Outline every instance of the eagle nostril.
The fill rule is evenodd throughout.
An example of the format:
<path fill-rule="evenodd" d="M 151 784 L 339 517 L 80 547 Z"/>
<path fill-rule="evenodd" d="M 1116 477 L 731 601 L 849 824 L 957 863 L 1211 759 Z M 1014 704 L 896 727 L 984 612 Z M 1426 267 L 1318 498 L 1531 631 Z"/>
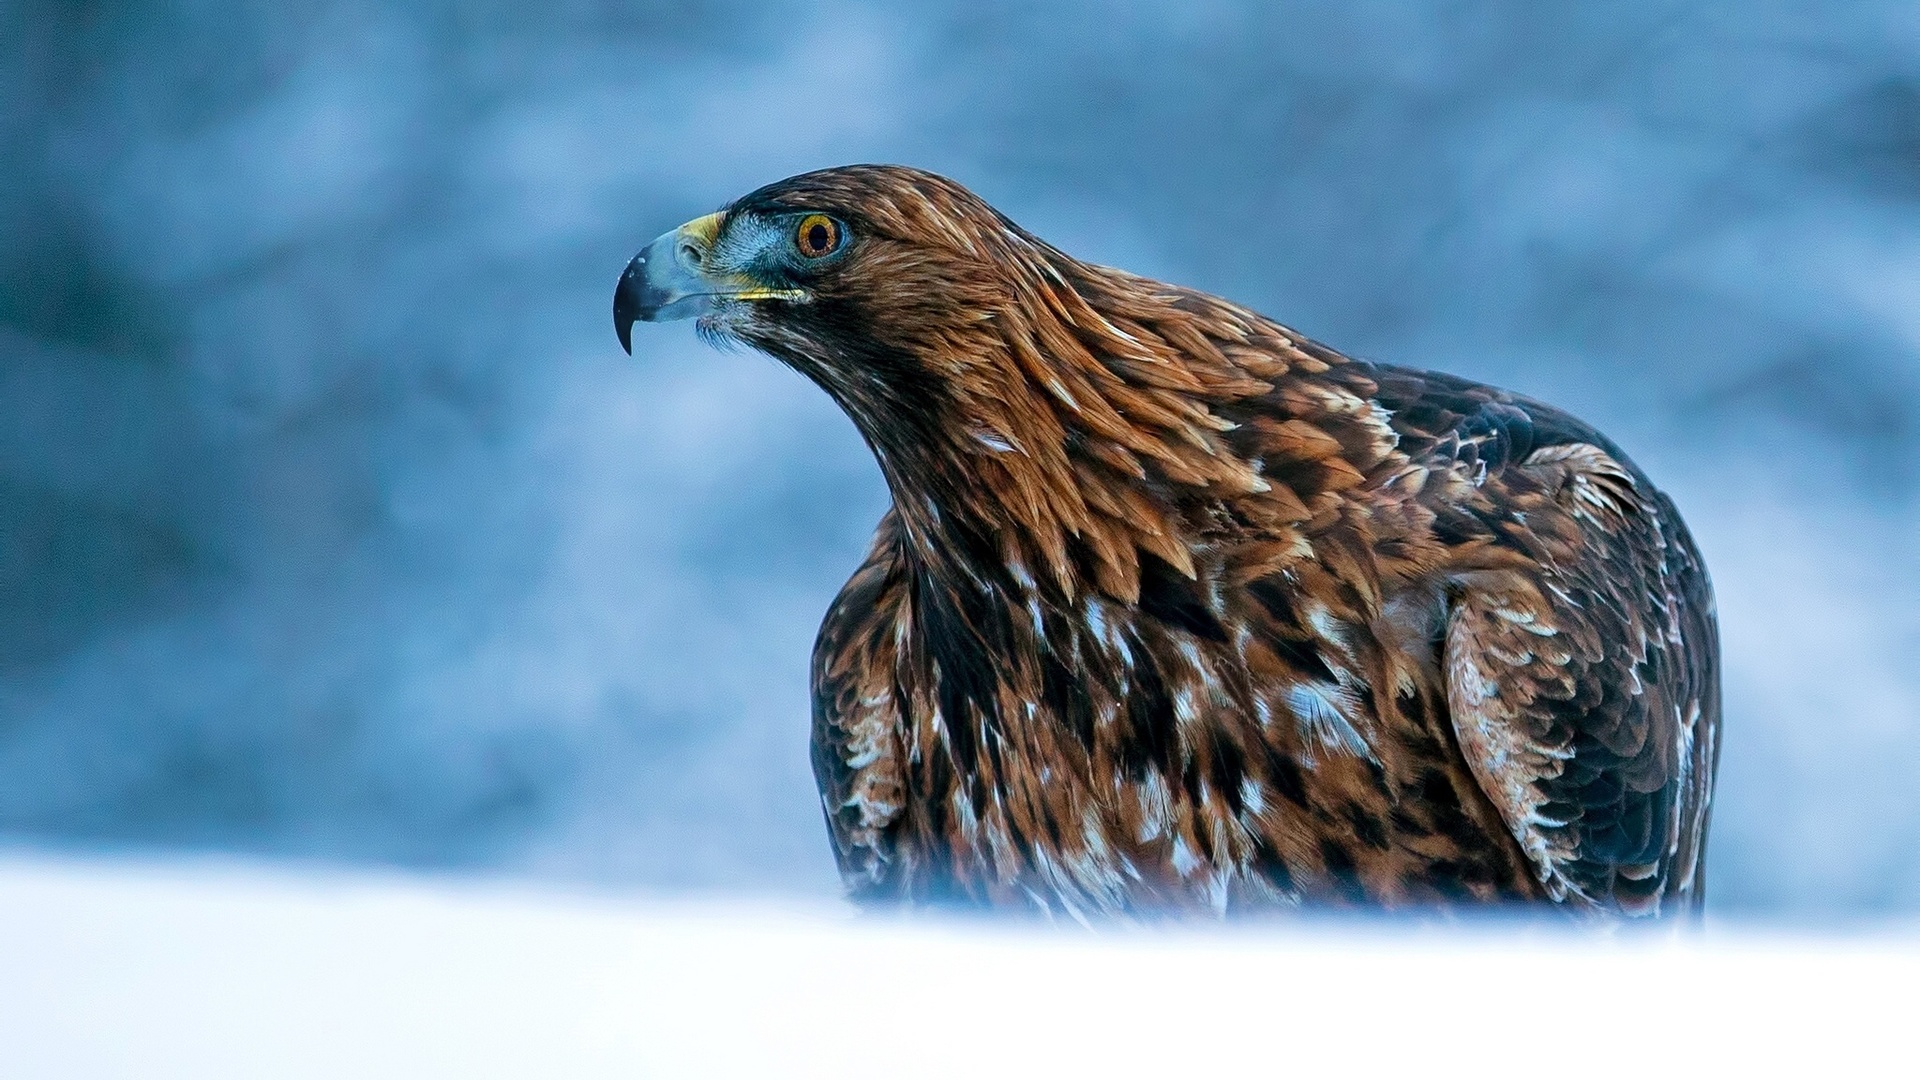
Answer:
<path fill-rule="evenodd" d="M 702 254 L 699 248 L 691 243 L 682 243 L 679 249 L 679 256 L 682 262 L 696 268 L 700 267 L 702 263 Z"/>

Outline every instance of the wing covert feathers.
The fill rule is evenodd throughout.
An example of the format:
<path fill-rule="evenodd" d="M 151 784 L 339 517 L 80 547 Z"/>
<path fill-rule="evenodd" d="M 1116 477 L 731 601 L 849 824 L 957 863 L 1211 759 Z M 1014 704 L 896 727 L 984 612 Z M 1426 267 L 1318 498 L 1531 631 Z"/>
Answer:
<path fill-rule="evenodd" d="M 1697 555 L 1671 507 L 1605 450 L 1577 442 L 1537 450 L 1493 484 L 1506 485 L 1506 514 L 1525 517 L 1539 564 L 1533 569 L 1479 573 L 1462 580 L 1447 628 L 1445 651 L 1448 700 L 1462 753 L 1553 897 L 1633 914 L 1657 913 L 1664 902 L 1690 910 L 1701 897 L 1699 866 L 1713 774 L 1718 706 L 1712 659 L 1711 601 Z"/>

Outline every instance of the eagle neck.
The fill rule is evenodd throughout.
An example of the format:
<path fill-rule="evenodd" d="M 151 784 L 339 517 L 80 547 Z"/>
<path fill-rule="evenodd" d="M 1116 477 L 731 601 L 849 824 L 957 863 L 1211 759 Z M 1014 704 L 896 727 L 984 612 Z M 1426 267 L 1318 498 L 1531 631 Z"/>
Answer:
<path fill-rule="evenodd" d="M 998 302 L 963 327 L 902 345 L 910 362 L 875 366 L 926 376 L 924 384 L 876 409 L 871 402 L 843 402 L 871 445 L 890 486 L 913 564 L 958 584 L 984 584 L 1023 608 L 1035 600 L 1069 603 L 1092 591 L 1129 604 L 1138 598 L 1143 564 L 1157 563 L 1191 579 L 1195 538 L 1226 502 L 1269 487 L 1233 435 L 1239 426 L 1230 416 L 1246 400 L 1270 393 L 1286 365 L 1269 362 L 1264 346 L 1292 343 L 1275 324 L 1223 302 L 1077 261 L 1035 245 Z"/>

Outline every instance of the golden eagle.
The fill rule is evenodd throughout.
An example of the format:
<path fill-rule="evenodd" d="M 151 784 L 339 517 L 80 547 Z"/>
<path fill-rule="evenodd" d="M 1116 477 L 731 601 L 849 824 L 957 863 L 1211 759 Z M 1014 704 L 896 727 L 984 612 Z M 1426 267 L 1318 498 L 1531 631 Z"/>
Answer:
<path fill-rule="evenodd" d="M 697 317 L 702 335 L 758 347 L 812 379 L 846 411 L 873 451 L 893 495 L 866 559 L 828 611 L 813 654 L 813 760 L 839 868 L 855 899 L 1036 908 L 1077 918 L 1325 903 L 1401 907 L 1546 901 L 1579 911 L 1639 915 L 1698 909 L 1720 718 L 1715 612 L 1704 564 L 1672 503 L 1609 439 L 1559 409 L 1462 378 L 1353 360 L 1235 303 L 1077 260 L 1023 230 L 956 182 L 904 166 L 846 166 L 780 180 L 655 240 L 625 268 L 613 309 L 623 347 L 635 321 Z"/>

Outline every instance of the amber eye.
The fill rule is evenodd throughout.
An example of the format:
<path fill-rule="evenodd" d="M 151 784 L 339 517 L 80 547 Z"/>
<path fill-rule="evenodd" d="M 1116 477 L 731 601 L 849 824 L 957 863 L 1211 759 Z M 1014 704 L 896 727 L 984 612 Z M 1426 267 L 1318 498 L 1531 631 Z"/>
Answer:
<path fill-rule="evenodd" d="M 811 259 L 821 258 L 837 250 L 841 242 L 841 230 L 839 224 L 829 217 L 821 214 L 809 214 L 800 220 L 795 235 L 795 244 L 802 255 Z"/>

